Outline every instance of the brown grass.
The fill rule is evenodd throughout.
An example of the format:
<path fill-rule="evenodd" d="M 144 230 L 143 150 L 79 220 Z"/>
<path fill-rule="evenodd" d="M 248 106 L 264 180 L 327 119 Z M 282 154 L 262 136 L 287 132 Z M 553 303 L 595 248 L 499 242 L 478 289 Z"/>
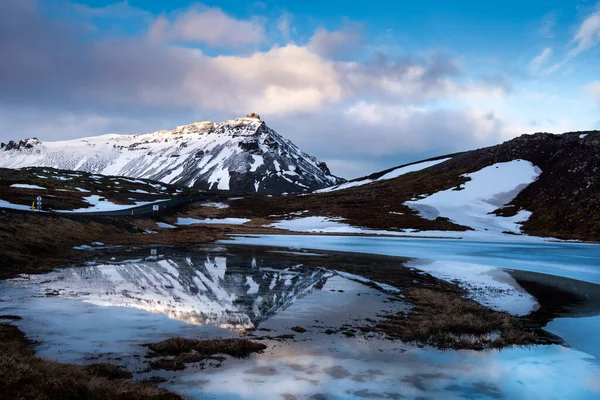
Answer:
<path fill-rule="evenodd" d="M 225 361 L 223 357 L 214 356 L 217 354 L 224 354 L 239 358 L 247 357 L 252 353 L 263 351 L 267 346 L 261 343 L 254 342 L 247 339 L 221 339 L 199 340 L 176 337 L 148 345 L 149 350 L 151 351 L 150 356 L 176 356 L 172 358 L 160 358 L 151 362 L 150 369 L 179 370 L 184 370 L 186 364 L 201 362 L 207 360 L 215 360 L 220 362 Z"/>
<path fill-rule="evenodd" d="M 194 352 L 201 355 L 208 356 L 216 354 L 226 354 L 235 357 L 245 357 L 253 353 L 262 351 L 267 348 L 264 344 L 251 341 L 247 339 L 214 339 L 206 340 L 188 339 L 177 337 L 148 345 L 148 348 L 153 352 L 159 355 L 179 355 Z"/>
<path fill-rule="evenodd" d="M 460 297 L 457 293 L 414 288 L 404 292 L 407 301 L 415 305 L 408 313 L 389 316 L 376 327 L 392 338 L 398 338 L 405 341 L 431 345 L 439 348 L 470 349 L 480 350 L 486 348 L 497 348 L 513 345 L 529 345 L 537 342 L 536 334 L 522 329 L 517 318 L 506 313 L 493 311 L 471 300 Z"/>
<path fill-rule="evenodd" d="M 149 365 L 151 369 L 155 370 L 160 369 L 174 371 L 181 370 L 185 369 L 186 364 L 202 362 L 208 360 L 213 360 L 221 362 L 225 360 L 223 357 L 207 356 L 195 353 L 189 353 L 187 354 L 182 354 L 174 358 L 160 358 L 151 362 Z"/>
<path fill-rule="evenodd" d="M 117 367 L 100 364 L 85 367 L 43 360 L 35 356 L 22 332 L 16 327 L 5 324 L 0 324 L 0 399 L 45 399 L 49 400 L 58 399 L 65 400 L 88 399 L 92 400 L 111 399 L 182 399 L 179 395 L 167 391 L 150 384 L 135 383 L 124 379 L 126 373 Z"/>
<path fill-rule="evenodd" d="M 102 218 L 66 217 L 41 214 L 29 214 L 11 213 L 0 209 L 0 280 L 23 274 L 45 273 L 56 267 L 89 255 L 88 253 L 73 250 L 73 246 L 99 241 L 108 244 L 148 245 L 153 244 L 186 245 L 209 242 L 225 237 L 221 229 L 201 226 L 191 228 L 158 230 L 154 221 L 150 219 L 132 219 L 128 217 L 106 217 Z M 157 234 L 147 235 L 140 233 L 147 228 L 161 231 Z"/>

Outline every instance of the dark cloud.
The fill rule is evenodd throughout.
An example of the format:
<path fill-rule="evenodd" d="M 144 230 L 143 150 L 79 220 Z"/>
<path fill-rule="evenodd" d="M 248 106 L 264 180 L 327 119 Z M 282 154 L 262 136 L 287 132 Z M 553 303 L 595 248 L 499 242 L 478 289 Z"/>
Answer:
<path fill-rule="evenodd" d="M 32 103 L 60 103 L 66 105 L 84 102 L 97 102 L 104 98 L 119 102 L 125 102 L 156 89 L 177 83 L 183 78 L 184 68 L 171 60 L 166 50 L 142 39 L 94 40 L 87 26 L 73 21 L 55 20 L 41 16 L 38 6 L 23 7 L 17 2 L 8 2 L 0 13 L 0 62 L 0 101 L 30 105 Z"/>

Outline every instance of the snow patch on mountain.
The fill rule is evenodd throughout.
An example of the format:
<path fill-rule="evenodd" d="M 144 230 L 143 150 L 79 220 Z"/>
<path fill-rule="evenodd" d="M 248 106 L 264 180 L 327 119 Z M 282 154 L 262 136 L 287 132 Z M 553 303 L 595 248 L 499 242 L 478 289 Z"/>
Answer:
<path fill-rule="evenodd" d="M 242 192 L 278 193 L 317 189 L 341 183 L 343 179 L 331 175 L 326 165 L 315 158 L 303 152 L 295 145 L 270 128 L 261 119 L 245 117 L 219 123 L 203 121 L 146 134 L 132 135 L 120 135 L 112 134 L 58 142 L 39 142 L 36 138 L 2 145 L 0 153 L 0 167 L 17 168 L 32 166 L 54 167 L 58 169 L 79 170 L 97 174 L 124 176 L 135 178 L 143 178 L 207 190 L 230 190 Z"/>
<path fill-rule="evenodd" d="M 37 185 L 27 184 L 13 184 L 9 186 L 12 188 L 18 188 L 29 189 L 42 190 L 46 190 L 46 188 Z"/>
<path fill-rule="evenodd" d="M 449 218 L 453 222 L 457 224 L 470 227 L 478 231 L 489 231 L 521 233 L 520 224 L 525 221 L 531 216 L 531 212 L 522 210 L 512 217 L 503 217 L 491 213 L 499 208 L 511 202 L 523 189 L 536 180 L 542 171 L 530 162 L 523 160 L 512 160 L 512 161 L 494 164 L 472 173 L 462 175 L 471 179 L 460 187 L 438 192 L 419 200 L 405 202 L 404 204 L 419 212 L 421 217 L 432 220 L 441 217 Z"/>

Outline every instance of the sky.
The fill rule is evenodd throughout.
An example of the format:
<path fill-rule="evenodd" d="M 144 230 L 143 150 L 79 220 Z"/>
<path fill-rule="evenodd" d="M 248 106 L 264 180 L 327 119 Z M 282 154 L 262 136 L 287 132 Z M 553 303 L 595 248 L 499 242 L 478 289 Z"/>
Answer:
<path fill-rule="evenodd" d="M 328 163 L 332 173 L 349 179 L 419 159 L 496 144 L 525 133 L 600 129 L 600 0 L 409 1 L 323 0 L 242 1 L 64 0 L 0 0 L 0 142 L 34 136 L 45 142 L 110 133 L 145 133 L 202 120 L 223 121 L 255 112 L 271 127 L 305 151 Z"/>

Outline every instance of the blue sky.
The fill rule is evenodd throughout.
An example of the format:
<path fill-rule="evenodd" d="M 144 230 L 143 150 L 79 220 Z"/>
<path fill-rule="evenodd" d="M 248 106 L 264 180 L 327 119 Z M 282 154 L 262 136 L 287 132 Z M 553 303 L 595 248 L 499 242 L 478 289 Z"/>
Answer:
<path fill-rule="evenodd" d="M 600 129 L 600 2 L 580 0 L 514 1 L 274 1 L 123 1 L 9 0 L 0 6 L 0 141 L 35 136 L 43 140 L 58 140 L 108 133 L 136 133 L 165 129 L 197 120 L 224 120 L 256 112 L 275 130 L 294 141 L 304 150 L 328 162 L 333 172 L 345 177 L 358 176 L 420 158 L 495 144 L 524 133 Z"/>

